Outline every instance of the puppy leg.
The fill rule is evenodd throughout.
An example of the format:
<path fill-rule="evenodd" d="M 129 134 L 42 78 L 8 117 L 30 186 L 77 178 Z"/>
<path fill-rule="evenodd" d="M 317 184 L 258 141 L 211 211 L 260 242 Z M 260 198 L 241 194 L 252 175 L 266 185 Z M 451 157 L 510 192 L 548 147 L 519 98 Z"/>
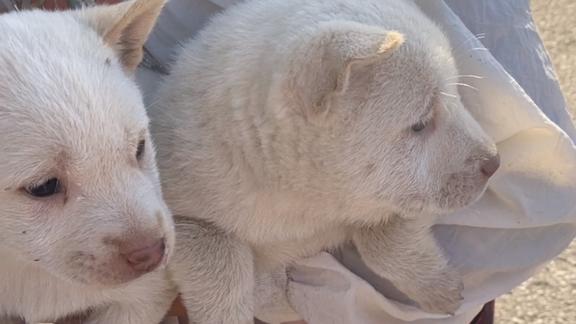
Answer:
<path fill-rule="evenodd" d="M 159 324 L 162 320 L 170 307 L 177 294 L 175 287 L 167 277 L 167 271 L 160 269 L 152 273 L 146 275 L 124 288 L 116 290 L 110 293 L 111 301 L 109 306 L 93 310 L 84 324 L 98 324 L 111 323 L 134 324 Z"/>
<path fill-rule="evenodd" d="M 285 321 L 285 319 L 292 318 L 295 320 L 301 318 L 290 305 L 288 297 L 288 277 L 285 266 L 282 266 L 274 271 L 268 272 L 261 272 L 257 271 L 255 292 L 256 308 L 256 318 L 266 323 L 279 323 Z"/>
<path fill-rule="evenodd" d="M 188 311 L 189 318 L 192 323 L 212 324 L 242 324 L 253 323 L 254 313 L 254 281 L 253 256 L 250 248 L 241 242 L 210 224 L 204 222 L 178 217 L 176 223 L 177 246 L 175 254 L 170 264 L 170 268 L 174 281 L 179 287 L 182 299 Z"/>
<path fill-rule="evenodd" d="M 424 311 L 435 313 L 453 314 L 458 308 L 462 299 L 461 293 L 463 286 L 460 276 L 456 270 L 450 266 L 430 231 L 430 226 L 422 221 L 408 220 L 395 217 L 384 225 L 360 230 L 355 235 L 353 239 L 363 260 L 375 273 L 389 280 L 399 289 L 410 298 L 418 303 Z"/>

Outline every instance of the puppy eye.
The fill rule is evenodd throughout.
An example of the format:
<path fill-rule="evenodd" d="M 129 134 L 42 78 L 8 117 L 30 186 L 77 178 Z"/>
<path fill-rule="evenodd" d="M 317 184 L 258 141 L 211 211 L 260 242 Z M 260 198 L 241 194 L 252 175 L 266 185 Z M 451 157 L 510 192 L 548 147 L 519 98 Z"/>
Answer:
<path fill-rule="evenodd" d="M 414 132 L 420 132 L 424 130 L 427 127 L 428 123 L 429 122 L 421 121 L 412 126 L 411 129 Z"/>
<path fill-rule="evenodd" d="M 145 144 L 146 144 L 145 140 L 141 140 L 138 144 L 136 153 L 136 157 L 139 162 L 141 160 L 143 155 L 145 151 Z"/>
<path fill-rule="evenodd" d="M 32 186 L 25 188 L 25 191 L 31 196 L 38 198 L 43 198 L 51 196 L 61 192 L 61 186 L 60 181 L 56 178 L 52 178 L 39 185 Z"/>

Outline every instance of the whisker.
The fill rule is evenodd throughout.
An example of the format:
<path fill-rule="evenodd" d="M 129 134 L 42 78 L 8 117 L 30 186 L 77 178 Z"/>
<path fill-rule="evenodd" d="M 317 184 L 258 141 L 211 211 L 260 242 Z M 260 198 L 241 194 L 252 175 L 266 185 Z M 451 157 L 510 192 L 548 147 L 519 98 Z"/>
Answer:
<path fill-rule="evenodd" d="M 470 41 L 474 40 L 474 39 L 478 40 L 483 39 L 486 37 L 486 33 L 477 33 L 479 34 L 474 34 L 469 37 L 459 45 L 463 45 Z"/>
<path fill-rule="evenodd" d="M 479 91 L 478 89 L 468 84 L 464 83 L 456 82 L 458 83 L 450 83 L 447 85 L 454 85 L 466 87 L 474 90 Z"/>
<path fill-rule="evenodd" d="M 459 98 L 455 95 L 451 94 L 441 91 L 440 90 L 440 94 L 444 95 L 444 96 L 456 99 Z"/>
<path fill-rule="evenodd" d="M 463 41 L 458 45 L 455 48 L 454 46 L 454 51 L 456 52 L 462 48 L 464 46 L 471 41 L 476 40 L 480 40 L 485 38 L 487 34 L 483 33 L 478 33 L 480 34 L 476 34 L 472 35 Z"/>
<path fill-rule="evenodd" d="M 471 42 L 475 40 L 479 41 L 487 37 L 485 33 L 480 33 L 478 34 L 472 35 L 465 40 L 461 42 L 458 46 L 453 47 L 452 53 L 456 56 L 469 53 L 469 52 L 475 50 L 479 50 L 476 48 L 470 49 L 466 49 L 465 46 L 466 46 Z"/>
<path fill-rule="evenodd" d="M 473 48 L 469 48 L 465 50 L 467 51 L 463 54 L 466 54 L 477 51 L 478 52 L 489 52 L 489 50 L 487 48 L 483 47 L 477 47 Z"/>
<path fill-rule="evenodd" d="M 464 78 L 482 79 L 483 79 L 483 77 L 478 75 L 454 75 L 456 76 L 449 77 L 444 80 L 447 81 L 455 79 Z"/>

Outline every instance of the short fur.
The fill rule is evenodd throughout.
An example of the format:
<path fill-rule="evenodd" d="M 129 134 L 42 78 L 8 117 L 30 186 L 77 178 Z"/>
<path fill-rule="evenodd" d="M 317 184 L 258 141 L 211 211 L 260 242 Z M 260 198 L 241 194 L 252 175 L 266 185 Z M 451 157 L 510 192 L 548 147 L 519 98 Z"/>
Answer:
<path fill-rule="evenodd" d="M 86 323 L 158 324 L 176 294 L 163 268 L 138 270 L 130 266 L 122 255 L 123 251 L 137 250 L 163 239 L 166 245 L 163 264 L 167 262 L 174 245 L 174 230 L 171 215 L 162 198 L 152 142 L 149 137 L 148 120 L 139 91 L 131 77 L 142 55 L 142 46 L 163 5 L 164 0 L 134 0 L 119 5 L 53 13 L 40 11 L 14 12 L 0 16 L 0 199 L 0 322 L 51 322 L 74 313 L 91 311 Z M 63 190 L 47 198 L 34 198 L 25 189 L 41 185 L 51 178 L 58 178 Z M 147 140 L 140 160 L 135 157 L 140 140 Z"/>
<path fill-rule="evenodd" d="M 277 271 L 297 259 L 353 241 L 365 262 L 377 273 L 387 278 L 424 309 L 431 312 L 453 313 L 459 305 L 462 286 L 458 272 L 450 266 L 429 231 L 434 216 L 468 206 L 484 192 L 489 177 L 498 165 L 496 146 L 462 105 L 455 83 L 458 75 L 449 43 L 442 32 L 412 2 L 399 0 L 252 0 L 234 7 L 212 20 L 199 36 L 184 46 L 152 112 L 153 133 L 160 149 L 159 162 L 167 202 L 176 215 L 203 218 L 252 249 L 256 274 L 225 268 L 215 273 L 226 282 L 193 280 L 194 272 L 177 276 L 189 308 L 194 307 L 193 318 L 202 323 L 250 322 L 250 307 L 258 307 L 247 302 L 237 305 L 237 313 L 229 312 L 235 305 L 229 301 L 202 303 L 192 292 L 209 291 L 223 296 L 230 288 L 230 282 L 250 286 L 246 282 Z M 232 252 L 230 262 L 251 267 L 246 254 L 234 261 Z M 228 313 L 214 314 L 216 305 L 225 305 Z"/>

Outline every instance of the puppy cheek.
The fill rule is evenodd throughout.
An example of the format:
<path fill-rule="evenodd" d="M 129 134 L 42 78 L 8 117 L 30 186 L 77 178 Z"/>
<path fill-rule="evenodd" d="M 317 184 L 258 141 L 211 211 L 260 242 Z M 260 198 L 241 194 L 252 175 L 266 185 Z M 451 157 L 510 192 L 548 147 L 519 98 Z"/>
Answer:
<path fill-rule="evenodd" d="M 113 253 L 103 253 L 96 255 L 89 252 L 79 251 L 73 251 L 68 254 L 65 264 L 60 270 L 62 275 L 67 279 L 75 282 L 87 285 L 114 285 L 125 282 L 132 279 L 133 275 L 117 256 Z"/>

